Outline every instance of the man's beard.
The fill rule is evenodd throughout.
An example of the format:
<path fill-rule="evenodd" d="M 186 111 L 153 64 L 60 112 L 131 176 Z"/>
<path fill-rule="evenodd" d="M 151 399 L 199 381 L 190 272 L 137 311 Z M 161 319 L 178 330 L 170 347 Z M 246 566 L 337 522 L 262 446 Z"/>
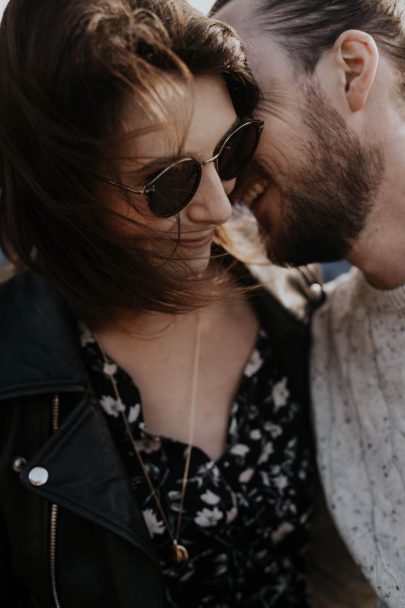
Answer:
<path fill-rule="evenodd" d="M 281 225 L 266 227 L 265 217 L 262 227 L 270 259 L 279 264 L 301 265 L 317 261 L 322 262 L 338 260 L 347 257 L 354 243 L 364 228 L 373 206 L 384 171 L 382 151 L 377 147 L 363 147 L 357 137 L 350 133 L 341 117 L 324 99 L 318 89 L 311 87 L 307 89 L 308 102 L 303 114 L 303 123 L 309 136 L 305 154 L 305 161 L 298 173 L 286 172 L 277 184 L 282 196 Z"/>

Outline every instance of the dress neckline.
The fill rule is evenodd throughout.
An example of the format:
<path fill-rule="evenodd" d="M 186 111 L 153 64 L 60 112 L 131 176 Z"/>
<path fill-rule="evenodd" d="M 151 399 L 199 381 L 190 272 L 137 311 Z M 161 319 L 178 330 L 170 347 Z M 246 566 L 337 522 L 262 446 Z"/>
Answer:
<path fill-rule="evenodd" d="M 265 330 L 260 327 L 254 345 L 244 367 L 236 393 L 229 411 L 229 418 L 224 449 L 222 455 L 215 459 L 211 458 L 203 449 L 196 445 L 192 446 L 193 453 L 200 455 L 201 459 L 214 466 L 220 465 L 227 457 L 233 446 L 231 439 L 233 435 L 232 426 L 236 420 L 241 404 L 240 396 L 244 394 L 250 382 L 259 372 L 268 354 L 269 344 L 268 336 Z M 127 409 L 127 415 L 136 437 L 142 440 L 149 441 L 154 444 L 160 444 L 164 443 L 186 448 L 186 443 L 165 435 L 157 435 L 148 431 L 143 413 L 142 400 L 142 395 L 134 379 L 109 356 L 104 354 L 108 364 L 116 367 L 116 378 L 118 383 L 125 383 L 134 392 L 133 405 L 129 406 L 124 397 L 124 405 Z M 102 363 L 104 359 L 98 343 L 85 324 L 81 321 L 80 328 L 82 347 L 86 350 L 87 345 L 91 343 L 95 345 L 97 352 L 97 359 Z M 137 417 L 131 416 L 131 408 L 136 408 Z M 96 371 L 104 376 L 101 368 L 98 365 Z M 94 367 L 94 355 L 90 364 Z"/>

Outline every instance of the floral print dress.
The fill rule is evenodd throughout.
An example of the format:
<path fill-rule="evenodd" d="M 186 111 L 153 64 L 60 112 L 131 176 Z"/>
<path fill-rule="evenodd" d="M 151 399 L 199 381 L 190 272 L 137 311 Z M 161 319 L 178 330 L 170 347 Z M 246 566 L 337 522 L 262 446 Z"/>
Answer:
<path fill-rule="evenodd" d="M 187 548 L 191 559 L 179 565 L 172 562 L 171 541 L 128 438 L 110 380 L 103 372 L 105 362 L 97 344 L 87 330 L 81 326 L 81 341 L 85 363 L 93 386 L 129 474 L 133 490 L 141 506 L 147 527 L 158 552 L 167 587 L 168 605 L 172 608 L 304 608 L 309 606 L 302 560 L 306 544 L 306 528 L 310 513 L 311 498 L 312 460 L 308 429 L 302 406 L 293 396 L 288 379 L 275 358 L 269 337 L 261 330 L 254 350 L 245 368 L 231 412 L 225 450 L 219 460 L 213 461 L 199 448 L 193 447 L 179 542 Z M 186 445 L 169 438 L 151 435 L 144 424 L 140 394 L 130 377 L 110 360 L 107 364 L 115 366 L 115 376 L 130 425 L 155 488 L 159 490 L 160 502 L 174 530 L 177 522 Z"/>

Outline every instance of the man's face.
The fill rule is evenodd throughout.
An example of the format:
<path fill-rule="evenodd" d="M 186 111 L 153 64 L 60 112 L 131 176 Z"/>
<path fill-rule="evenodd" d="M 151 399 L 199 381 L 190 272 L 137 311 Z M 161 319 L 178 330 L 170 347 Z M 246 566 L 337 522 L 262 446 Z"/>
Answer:
<path fill-rule="evenodd" d="M 277 263 L 303 264 L 315 261 L 329 261 L 346 257 L 365 226 L 374 202 L 383 171 L 381 150 L 364 145 L 353 131 L 349 129 L 322 90 L 316 78 L 305 75 L 293 62 L 281 43 L 270 40 L 268 35 L 258 32 L 258 26 L 246 27 L 246 19 L 232 21 L 232 8 L 238 2 L 230 2 L 217 16 L 235 26 L 246 43 L 249 61 L 262 92 L 262 100 L 256 113 L 265 120 L 265 127 L 253 166 L 242 177 L 234 195 L 235 200 L 241 200 L 251 207 L 262 228 L 270 258 Z"/>

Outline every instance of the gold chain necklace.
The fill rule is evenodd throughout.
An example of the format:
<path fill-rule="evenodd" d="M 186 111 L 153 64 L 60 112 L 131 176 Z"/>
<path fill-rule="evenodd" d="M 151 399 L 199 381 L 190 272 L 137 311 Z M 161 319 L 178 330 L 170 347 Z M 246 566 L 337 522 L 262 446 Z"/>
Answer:
<path fill-rule="evenodd" d="M 193 363 L 193 368 L 190 400 L 191 404 L 190 409 L 189 435 L 182 481 L 182 485 L 179 510 L 177 518 L 176 527 L 174 531 L 165 513 L 158 495 L 146 467 L 142 456 L 134 438 L 120 393 L 118 387 L 114 372 L 108 362 L 107 357 L 102 348 L 100 347 L 104 360 L 104 374 L 110 379 L 124 424 L 126 432 L 130 440 L 132 447 L 141 467 L 144 476 L 167 530 L 172 542 L 172 548 L 174 561 L 179 564 L 189 559 L 189 555 L 187 549 L 179 542 L 186 490 L 188 480 L 194 434 L 197 393 L 198 376 L 201 344 L 201 322 L 200 315 L 197 313 L 196 322 Z"/>

